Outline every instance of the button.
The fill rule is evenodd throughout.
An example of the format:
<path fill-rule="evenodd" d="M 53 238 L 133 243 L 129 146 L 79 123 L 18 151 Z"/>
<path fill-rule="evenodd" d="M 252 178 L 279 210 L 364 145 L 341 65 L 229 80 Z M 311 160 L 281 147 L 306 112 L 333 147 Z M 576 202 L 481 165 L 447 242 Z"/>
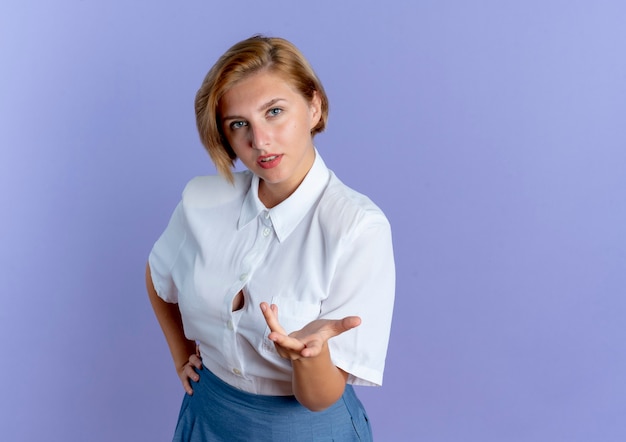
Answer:
<path fill-rule="evenodd" d="M 232 370 L 234 374 L 239 375 L 241 375 L 241 371 L 239 369 L 235 368 L 232 369 L 234 370 Z"/>
<path fill-rule="evenodd" d="M 265 219 L 267 219 L 271 216 L 270 215 L 269 211 L 266 211 L 264 217 L 265 215 Z"/>
<path fill-rule="evenodd" d="M 241 274 L 239 278 L 241 281 L 245 281 L 247 279 L 248 275 L 247 273 L 242 273 L 244 274 Z"/>
<path fill-rule="evenodd" d="M 234 328 L 232 320 L 228 320 L 227 325 L 227 326 L 229 330 L 233 330 Z"/>
<path fill-rule="evenodd" d="M 270 229 L 266 227 L 263 231 L 263 236 L 266 237 L 270 234 L 271 230 Z"/>

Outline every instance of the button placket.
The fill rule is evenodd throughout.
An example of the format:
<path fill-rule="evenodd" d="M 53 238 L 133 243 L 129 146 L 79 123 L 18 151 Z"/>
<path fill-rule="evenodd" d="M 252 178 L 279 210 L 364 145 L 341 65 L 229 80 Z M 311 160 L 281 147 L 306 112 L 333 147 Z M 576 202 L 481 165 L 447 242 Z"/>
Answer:
<path fill-rule="evenodd" d="M 269 212 L 265 212 L 264 217 L 260 218 L 261 223 L 263 227 L 261 231 L 262 236 L 266 238 L 271 235 L 273 225 L 270 216 Z"/>
<path fill-rule="evenodd" d="M 257 238 L 250 250 L 245 254 L 240 264 L 240 272 L 235 283 L 231 287 L 231 292 L 237 292 L 247 285 L 250 280 L 252 275 L 263 260 L 267 253 L 271 242 L 273 227 L 269 212 L 265 211 L 257 219 Z M 224 334 L 225 342 L 225 348 L 232 349 L 225 361 L 234 375 L 239 377 L 242 381 L 247 378 L 244 374 L 243 363 L 239 356 L 239 351 L 237 341 L 237 325 L 241 316 L 234 314 L 239 312 L 232 312 L 232 298 L 227 296 L 225 305 L 227 317 L 225 324 L 225 330 Z"/>

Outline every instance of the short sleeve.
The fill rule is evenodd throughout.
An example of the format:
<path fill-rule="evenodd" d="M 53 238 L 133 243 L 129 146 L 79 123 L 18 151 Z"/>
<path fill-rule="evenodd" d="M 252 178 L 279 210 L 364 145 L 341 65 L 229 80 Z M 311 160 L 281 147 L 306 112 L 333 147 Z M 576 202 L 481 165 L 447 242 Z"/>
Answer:
<path fill-rule="evenodd" d="M 149 256 L 149 263 L 151 274 L 153 284 L 158 295 L 166 302 L 174 303 L 178 303 L 178 290 L 174 282 L 172 275 L 172 270 L 185 243 L 187 236 L 187 231 L 182 202 L 176 207 L 165 230 L 154 245 Z"/>
<path fill-rule="evenodd" d="M 337 319 L 347 316 L 356 315 L 361 317 L 362 321 L 361 325 L 330 340 L 329 345 L 332 361 L 338 366 L 350 374 L 347 382 L 357 385 L 382 385 L 383 374 L 390 332 L 395 294 L 395 266 L 390 225 L 382 213 L 377 213 L 360 223 L 355 231 L 345 239 L 328 298 L 323 303 L 321 316 L 330 319 Z"/>

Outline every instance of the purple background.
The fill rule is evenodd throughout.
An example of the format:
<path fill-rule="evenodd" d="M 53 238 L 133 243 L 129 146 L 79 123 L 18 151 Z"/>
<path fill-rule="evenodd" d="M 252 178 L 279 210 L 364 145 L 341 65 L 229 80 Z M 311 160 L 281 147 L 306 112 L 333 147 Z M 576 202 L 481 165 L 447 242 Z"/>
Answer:
<path fill-rule="evenodd" d="M 385 210 L 393 225 L 398 277 L 396 307 L 384 387 L 358 390 L 370 412 L 377 441 L 603 441 L 626 441 L 626 4 L 621 1 L 425 1 L 213 2 L 21 0 L 0 3 L 0 270 L 1 274 L 0 339 L 0 439 L 10 441 L 170 441 L 183 392 L 144 291 L 143 270 L 150 247 L 164 227 L 187 179 L 215 172 L 194 131 L 193 96 L 207 69 L 229 45 L 256 32 L 285 36 L 299 46 L 314 65 L 331 98 L 330 125 L 316 143 L 327 163 L 346 183 L 367 194 Z"/>

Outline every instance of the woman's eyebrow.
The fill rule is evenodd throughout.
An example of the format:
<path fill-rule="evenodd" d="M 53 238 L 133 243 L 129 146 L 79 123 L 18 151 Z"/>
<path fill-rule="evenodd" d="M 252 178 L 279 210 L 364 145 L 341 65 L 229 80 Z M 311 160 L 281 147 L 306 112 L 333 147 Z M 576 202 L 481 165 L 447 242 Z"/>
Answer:
<path fill-rule="evenodd" d="M 278 102 L 281 101 L 286 100 L 282 98 L 275 98 L 262 105 L 258 108 L 258 111 L 262 111 L 272 106 Z"/>

